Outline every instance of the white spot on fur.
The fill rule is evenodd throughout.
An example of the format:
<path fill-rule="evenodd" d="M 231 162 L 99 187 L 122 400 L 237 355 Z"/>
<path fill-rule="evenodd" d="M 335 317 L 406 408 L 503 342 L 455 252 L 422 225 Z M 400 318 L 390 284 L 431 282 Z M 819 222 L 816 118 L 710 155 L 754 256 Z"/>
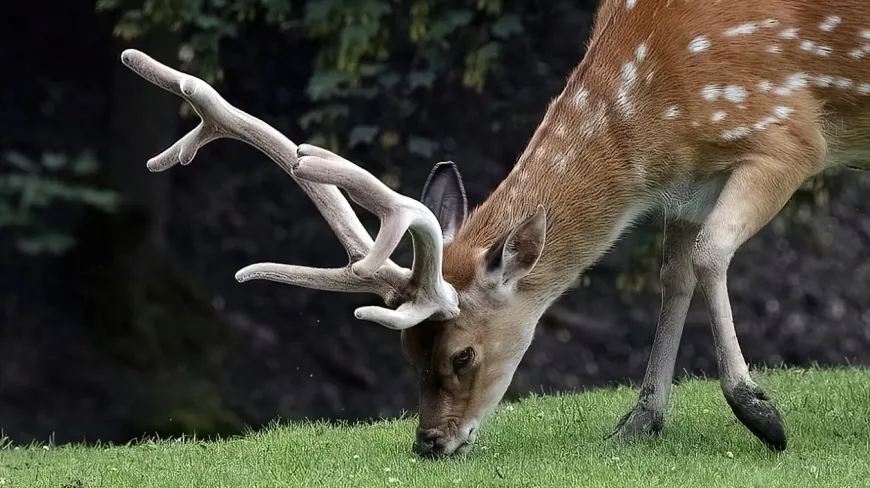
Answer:
<path fill-rule="evenodd" d="M 831 52 L 832 51 L 831 47 L 824 45 L 818 45 L 815 50 L 815 54 L 822 56 L 828 56 Z"/>
<path fill-rule="evenodd" d="M 705 100 L 710 101 L 715 101 L 722 95 L 722 90 L 719 86 L 715 85 L 707 85 L 702 90 L 702 95 Z"/>
<path fill-rule="evenodd" d="M 772 90 L 773 86 L 772 82 L 768 80 L 763 80 L 759 81 L 758 86 L 759 90 L 763 92 L 768 92 Z"/>
<path fill-rule="evenodd" d="M 647 51 L 647 46 L 645 43 L 641 43 L 636 50 L 636 59 L 639 61 L 643 61 L 645 58 Z"/>
<path fill-rule="evenodd" d="M 742 104 L 739 104 L 737 105 L 738 109 L 743 110 L 745 110 L 747 108 L 746 105 Z"/>
<path fill-rule="evenodd" d="M 626 0 L 625 5 L 627 10 L 628 9 L 632 9 L 635 5 L 637 0 Z"/>
<path fill-rule="evenodd" d="M 809 40 L 804 40 L 800 43 L 800 47 L 802 50 L 809 51 L 813 51 L 815 46 L 814 42 Z"/>
<path fill-rule="evenodd" d="M 807 84 L 808 76 L 804 73 L 795 73 L 786 78 L 785 85 L 774 88 L 773 93 L 783 96 L 790 95 L 793 91 L 806 86 Z"/>
<path fill-rule="evenodd" d="M 866 39 L 870 39 L 870 29 L 863 29 L 861 32 L 861 37 L 865 38 Z"/>
<path fill-rule="evenodd" d="M 833 77 L 826 75 L 822 75 L 814 77 L 814 83 L 818 86 L 825 87 L 830 86 L 833 82 Z"/>
<path fill-rule="evenodd" d="M 698 127 L 700 125 L 699 122 L 695 121 L 692 121 L 691 124 L 693 127 Z"/>
<path fill-rule="evenodd" d="M 849 52 L 849 56 L 855 59 L 860 59 L 865 56 L 866 51 L 866 47 L 862 48 L 856 48 Z"/>
<path fill-rule="evenodd" d="M 729 29 L 724 32 L 724 35 L 729 36 L 734 36 L 751 34 L 755 32 L 758 27 L 756 23 L 749 22 Z"/>
<path fill-rule="evenodd" d="M 634 104 L 630 97 L 629 92 L 636 82 L 637 74 L 637 69 L 634 62 L 628 62 L 623 65 L 622 72 L 622 82 L 617 95 L 617 102 L 624 114 L 628 115 L 634 113 Z"/>
<path fill-rule="evenodd" d="M 780 119 L 784 119 L 788 117 L 793 111 L 793 109 L 789 107 L 785 106 L 776 106 L 774 110 L 776 117 Z"/>
<path fill-rule="evenodd" d="M 736 103 L 744 101 L 748 95 L 747 91 L 743 87 L 735 85 L 730 85 L 725 87 L 724 92 L 724 98 L 729 101 Z"/>
<path fill-rule="evenodd" d="M 672 119 L 677 117 L 679 113 L 679 110 L 677 106 L 671 106 L 665 111 L 664 116 L 665 118 Z"/>
<path fill-rule="evenodd" d="M 722 132 L 722 137 L 727 140 L 734 140 L 742 138 L 748 136 L 750 133 L 750 128 L 743 126 L 739 126 L 732 129 L 728 129 Z"/>
<path fill-rule="evenodd" d="M 771 19 L 767 19 L 762 22 L 762 27 L 769 28 L 777 27 L 779 25 L 779 21 L 775 19 L 769 18 Z"/>
<path fill-rule="evenodd" d="M 797 34 L 798 30 L 797 28 L 789 28 L 782 30 L 780 33 L 780 37 L 786 39 L 793 39 L 797 38 Z"/>
<path fill-rule="evenodd" d="M 843 78 L 844 77 L 839 77 L 834 80 L 834 84 L 839 88 L 846 89 L 850 87 L 851 87 L 852 83 L 853 83 L 851 79 Z"/>
<path fill-rule="evenodd" d="M 789 88 L 796 89 L 805 87 L 807 84 L 807 80 L 808 76 L 804 73 L 796 73 L 788 76 L 786 83 Z"/>
<path fill-rule="evenodd" d="M 774 44 L 766 47 L 766 51 L 770 53 L 780 53 L 781 49 L 779 45 L 778 44 Z"/>
<path fill-rule="evenodd" d="M 574 101 L 575 105 L 579 108 L 585 108 L 587 104 L 588 100 L 589 93 L 586 88 L 582 88 L 574 95 Z"/>
<path fill-rule="evenodd" d="M 818 27 L 822 30 L 828 32 L 832 31 L 841 21 L 841 18 L 838 16 L 827 16 L 824 20 Z"/>
<path fill-rule="evenodd" d="M 861 94 L 865 95 L 870 94 L 870 83 L 861 83 L 856 86 L 856 90 Z"/>
<path fill-rule="evenodd" d="M 708 37 L 703 35 L 695 38 L 689 43 L 689 51 L 696 53 L 704 51 L 708 49 L 710 45 L 710 41 Z"/>
<path fill-rule="evenodd" d="M 718 111 L 714 113 L 713 113 L 710 119 L 714 122 L 719 122 L 723 120 L 727 116 L 726 112 L 722 111 Z"/>
<path fill-rule="evenodd" d="M 768 126 L 777 122 L 777 118 L 773 117 L 766 117 L 753 125 L 756 130 L 764 130 Z"/>

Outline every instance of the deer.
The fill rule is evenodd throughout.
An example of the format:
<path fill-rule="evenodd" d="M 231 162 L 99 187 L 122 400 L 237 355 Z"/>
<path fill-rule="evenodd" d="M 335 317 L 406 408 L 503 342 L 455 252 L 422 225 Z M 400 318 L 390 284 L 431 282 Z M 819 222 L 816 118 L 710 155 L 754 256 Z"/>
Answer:
<path fill-rule="evenodd" d="M 326 291 L 380 295 L 384 303 L 355 309 L 355 318 L 399 331 L 402 351 L 419 379 L 419 418 L 412 446 L 421 456 L 439 458 L 467 454 L 504 395 L 545 311 L 644 217 L 662 221 L 661 305 L 647 367 L 635 402 L 605 437 L 629 442 L 662 434 L 667 413 L 677 353 L 688 309 L 696 288 L 701 290 L 716 350 L 720 389 L 734 416 L 770 451 L 783 452 L 789 438 L 776 403 L 752 376 L 739 344 L 727 286 L 728 267 L 736 251 L 775 217 L 805 181 L 827 170 L 870 170 L 870 12 L 861 0 L 714 0 L 604 0 L 597 11 L 585 53 L 568 77 L 563 90 L 550 101 L 537 128 L 510 171 L 482 203 L 470 210 L 458 165 L 447 160 L 432 167 L 419 200 L 394 191 L 365 169 L 326 149 L 305 143 L 298 146 L 267 124 L 229 104 L 206 81 L 177 71 L 132 48 L 121 53 L 122 63 L 148 81 L 186 100 L 201 117 L 200 125 L 146 164 L 152 173 L 191 163 L 199 149 L 217 138 L 232 138 L 253 146 L 279 165 L 310 197 L 348 253 L 348 264 L 340 268 L 318 268 L 269 262 L 251 264 L 236 272 L 238 282 L 263 280 Z M 360 222 L 347 198 L 379 217 L 380 227 L 374 240 Z M 412 236 L 413 262 L 409 269 L 390 259 L 405 234 Z"/>

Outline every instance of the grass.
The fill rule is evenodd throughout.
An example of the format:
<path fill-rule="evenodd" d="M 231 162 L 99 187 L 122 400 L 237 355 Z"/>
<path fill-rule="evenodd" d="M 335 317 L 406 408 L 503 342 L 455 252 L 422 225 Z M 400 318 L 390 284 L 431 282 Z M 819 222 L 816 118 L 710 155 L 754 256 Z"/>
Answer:
<path fill-rule="evenodd" d="M 771 453 L 734 419 L 715 381 L 694 379 L 675 386 L 670 414 L 663 436 L 627 446 L 605 438 L 620 415 L 635 402 L 636 390 L 624 387 L 573 394 L 529 398 L 514 404 L 502 406 L 482 431 L 476 450 L 464 459 L 420 461 L 410 450 L 414 419 L 382 421 L 371 424 L 333 426 L 317 423 L 296 423 L 217 442 L 165 440 L 113 447 L 48 446 L 10 447 L 0 450 L 0 488 L 37 487 L 56 488 L 195 487 L 417 487 L 461 486 L 564 487 L 794 487 L 801 486 L 852 487 L 870 486 L 870 370 L 861 368 L 795 369 L 755 373 L 784 415 L 790 437 L 788 451 L 778 455 Z"/>

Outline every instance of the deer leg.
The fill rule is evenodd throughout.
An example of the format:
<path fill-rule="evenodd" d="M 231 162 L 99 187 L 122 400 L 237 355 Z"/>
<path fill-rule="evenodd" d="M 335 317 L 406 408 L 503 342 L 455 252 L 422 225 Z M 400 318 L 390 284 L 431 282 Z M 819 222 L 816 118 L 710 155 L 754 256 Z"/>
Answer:
<path fill-rule="evenodd" d="M 660 273 L 662 292 L 662 304 L 649 360 L 636 405 L 619 420 L 612 435 L 624 440 L 630 440 L 640 437 L 660 433 L 663 427 L 669 399 L 675 363 L 684 324 L 696 284 L 696 280 L 692 265 L 692 251 L 700 226 L 686 221 L 665 221 L 663 248 L 663 261 Z"/>
<path fill-rule="evenodd" d="M 726 399 L 736 417 L 771 450 L 782 451 L 787 447 L 787 437 L 780 414 L 762 389 L 751 378 L 736 335 L 727 287 L 727 271 L 732 257 L 738 248 L 771 220 L 782 208 L 803 181 L 812 174 L 815 167 L 813 160 L 808 160 L 805 153 L 803 162 L 763 156 L 750 157 L 735 168 L 700 231 L 692 253 L 693 267 L 709 313 L 716 349 L 721 388 Z"/>

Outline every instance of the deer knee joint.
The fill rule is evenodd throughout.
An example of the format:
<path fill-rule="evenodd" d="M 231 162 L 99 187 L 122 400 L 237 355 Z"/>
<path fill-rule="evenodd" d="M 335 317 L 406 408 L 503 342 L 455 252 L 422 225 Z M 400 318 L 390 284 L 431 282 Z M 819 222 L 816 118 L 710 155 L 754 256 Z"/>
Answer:
<path fill-rule="evenodd" d="M 692 267 L 698 280 L 717 278 L 723 276 L 726 272 L 734 251 L 729 247 L 724 246 L 715 239 L 704 236 L 699 236 L 692 250 Z"/>

